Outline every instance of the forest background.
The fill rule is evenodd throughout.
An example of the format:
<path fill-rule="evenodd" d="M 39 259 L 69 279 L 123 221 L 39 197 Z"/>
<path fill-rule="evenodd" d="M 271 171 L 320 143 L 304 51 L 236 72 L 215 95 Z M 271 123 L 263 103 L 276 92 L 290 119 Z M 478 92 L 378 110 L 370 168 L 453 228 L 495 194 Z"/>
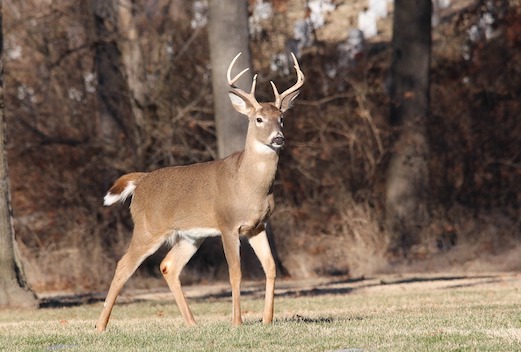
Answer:
<path fill-rule="evenodd" d="M 421 155 L 426 166 L 424 200 L 416 231 L 406 238 L 397 236 L 389 226 L 387 194 L 392 156 L 400 149 L 399 137 L 403 130 L 390 119 L 389 73 L 392 55 L 391 38 L 392 7 L 388 18 L 379 21 L 379 34 L 368 41 L 354 63 L 345 66 L 340 54 L 349 30 L 355 27 L 357 15 L 366 5 L 365 1 L 335 1 L 335 9 L 326 14 L 324 26 L 315 30 L 313 43 L 303 48 L 299 60 L 307 81 L 298 100 L 285 119 L 286 146 L 282 152 L 274 190 L 277 207 L 272 217 L 273 241 L 282 273 L 295 278 L 340 275 L 356 278 L 382 272 L 516 270 L 521 269 L 521 147 L 521 1 L 459 1 L 436 13 L 440 21 L 433 26 L 430 65 L 430 109 L 424 124 L 429 150 Z M 129 242 L 132 226 L 127 206 L 104 208 L 101 199 L 114 180 L 124 173 L 218 158 L 214 114 L 214 101 L 207 27 L 196 23 L 196 1 L 167 0 L 143 1 L 3 0 L 4 84 L 7 149 L 15 232 L 29 283 L 36 292 L 49 290 L 94 291 L 107 289 L 116 264 Z M 297 21 L 306 18 L 306 1 L 273 1 L 273 15 L 259 22 L 249 41 L 254 72 L 259 72 L 258 100 L 272 100 L 269 80 L 288 86 L 294 82 L 293 71 L 271 70 L 272 55 L 283 52 Z M 227 270 L 219 239 L 208 239 L 186 268 L 182 279 L 185 283 L 227 278 Z M 141 288 L 157 285 L 162 251 L 145 262 L 132 286 Z M 472 29 L 490 9 L 490 4 L 495 5 L 493 35 L 471 40 Z M 242 247 L 246 279 L 262 277 L 262 270 L 245 242 Z M 129 65 L 137 57 L 141 63 Z"/>

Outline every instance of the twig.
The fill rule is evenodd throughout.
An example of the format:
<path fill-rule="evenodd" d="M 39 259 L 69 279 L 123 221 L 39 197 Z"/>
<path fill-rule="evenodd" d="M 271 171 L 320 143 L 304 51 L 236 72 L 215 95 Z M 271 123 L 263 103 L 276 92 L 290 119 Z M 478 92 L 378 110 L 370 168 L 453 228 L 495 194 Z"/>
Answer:
<path fill-rule="evenodd" d="M 316 106 L 317 107 L 328 103 L 335 100 L 342 99 L 351 98 L 355 96 L 351 93 L 338 93 L 340 94 L 336 94 L 317 100 L 301 100 L 297 102 L 296 101 L 296 105 L 312 106 Z"/>

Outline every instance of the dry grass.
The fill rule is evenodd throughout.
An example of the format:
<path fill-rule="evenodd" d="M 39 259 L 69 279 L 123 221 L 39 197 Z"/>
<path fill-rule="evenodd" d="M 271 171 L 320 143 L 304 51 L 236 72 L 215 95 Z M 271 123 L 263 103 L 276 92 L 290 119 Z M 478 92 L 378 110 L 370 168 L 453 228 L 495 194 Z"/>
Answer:
<path fill-rule="evenodd" d="M 339 282 L 307 287 L 281 282 L 276 303 L 276 319 L 273 325 L 263 326 L 260 322 L 263 300 L 252 296 L 244 298 L 243 307 L 245 324 L 237 329 L 230 325 L 230 299 L 191 299 L 193 311 L 199 324 L 195 329 L 185 327 L 173 302 L 155 301 L 117 305 L 107 332 L 98 336 L 94 331 L 94 322 L 101 308 L 101 304 L 59 309 L 43 309 L 36 311 L 4 311 L 0 318 L 0 349 L 5 351 L 78 350 L 85 351 L 158 350 L 181 351 L 242 351 L 246 350 L 309 351 L 335 351 L 340 350 L 381 351 L 513 351 L 521 347 L 521 324 L 517 303 L 521 298 L 521 280 L 520 276 L 503 274 L 477 277 L 447 276 L 413 277 L 385 277 L 357 282 Z"/>

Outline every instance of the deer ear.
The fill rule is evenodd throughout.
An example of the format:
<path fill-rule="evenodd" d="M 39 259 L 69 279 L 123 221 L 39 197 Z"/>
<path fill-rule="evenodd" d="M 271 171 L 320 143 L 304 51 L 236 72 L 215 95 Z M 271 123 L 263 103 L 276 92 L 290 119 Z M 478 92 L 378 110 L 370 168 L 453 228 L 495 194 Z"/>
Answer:
<path fill-rule="evenodd" d="M 291 93 L 286 96 L 282 99 L 281 106 L 280 110 L 284 113 L 284 112 L 292 107 L 292 104 L 293 102 L 297 97 L 300 93 L 300 91 L 296 91 L 296 92 Z"/>
<path fill-rule="evenodd" d="M 250 102 L 239 95 L 234 93 L 235 92 L 229 92 L 229 96 L 232 104 L 236 111 L 247 116 L 252 112 L 254 108 Z"/>

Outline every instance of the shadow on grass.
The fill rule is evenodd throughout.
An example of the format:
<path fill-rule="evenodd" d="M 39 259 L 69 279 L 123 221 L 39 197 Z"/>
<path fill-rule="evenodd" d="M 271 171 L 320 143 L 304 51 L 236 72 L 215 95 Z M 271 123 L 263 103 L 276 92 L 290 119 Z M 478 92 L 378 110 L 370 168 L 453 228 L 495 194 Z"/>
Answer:
<path fill-rule="evenodd" d="M 315 288 L 302 290 L 298 289 L 285 291 L 276 295 L 278 297 L 308 297 L 312 296 L 333 295 L 348 294 L 354 291 L 356 289 L 351 287 L 331 288 L 326 287 L 322 288 Z"/>
<path fill-rule="evenodd" d="M 304 316 L 299 314 L 295 314 L 290 317 L 280 318 L 276 318 L 273 320 L 273 324 L 285 324 L 289 323 L 308 324 L 324 324 L 341 323 L 348 322 L 361 321 L 366 318 L 360 316 L 346 317 L 335 317 L 331 316 L 319 317 L 314 317 Z M 256 325 L 262 323 L 262 319 L 260 319 L 245 321 L 243 325 Z"/>
<path fill-rule="evenodd" d="M 277 319 L 276 322 L 286 323 L 291 322 L 301 323 L 312 324 L 318 324 L 331 323 L 335 322 L 333 317 L 319 317 L 315 318 L 307 317 L 297 314 L 296 314 L 289 318 Z"/>
<path fill-rule="evenodd" d="M 99 293 L 87 293 L 83 294 L 62 295 L 50 297 L 40 298 L 38 308 L 52 308 L 71 307 L 84 305 L 93 304 L 103 301 L 105 297 Z"/>
<path fill-rule="evenodd" d="M 444 288 L 448 289 L 464 287 L 470 287 L 485 284 L 493 284 L 501 281 L 501 279 L 492 275 L 483 275 L 481 276 L 447 276 L 425 277 L 410 277 L 401 279 L 376 281 L 371 278 L 362 278 L 337 280 L 319 284 L 311 288 L 286 288 L 282 287 L 277 289 L 276 297 L 304 297 L 328 295 L 336 295 L 349 294 L 356 290 L 364 288 L 381 286 L 427 282 L 448 281 L 455 283 Z M 105 299 L 105 294 L 97 293 L 86 293 L 82 294 L 65 295 L 41 298 L 39 302 L 39 308 L 48 308 L 69 307 L 99 303 Z M 231 299 L 231 290 L 226 290 L 221 292 L 202 295 L 196 297 L 192 297 L 191 300 L 196 301 Z M 264 288 L 262 285 L 257 288 L 246 288 L 240 294 L 245 297 L 263 297 L 264 293 Z M 147 301 L 150 299 L 142 299 L 138 298 L 128 302 L 118 302 L 118 304 L 126 304 Z M 477 280 L 474 282 L 457 283 L 458 281 L 472 279 Z"/>
<path fill-rule="evenodd" d="M 336 318 L 334 317 L 309 317 L 303 316 L 299 314 L 295 314 L 291 317 L 287 318 L 274 319 L 274 323 L 294 323 L 317 324 L 329 324 L 337 322 L 356 321 L 361 321 L 365 319 L 360 316 Z"/>

